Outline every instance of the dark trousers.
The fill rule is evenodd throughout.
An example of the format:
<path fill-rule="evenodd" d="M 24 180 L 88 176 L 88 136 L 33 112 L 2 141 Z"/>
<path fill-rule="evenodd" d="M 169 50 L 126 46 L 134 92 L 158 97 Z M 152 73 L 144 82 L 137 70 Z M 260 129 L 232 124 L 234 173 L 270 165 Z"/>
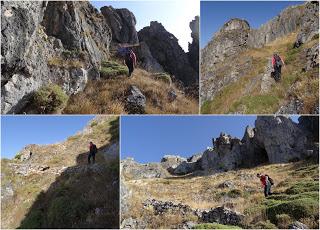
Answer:
<path fill-rule="evenodd" d="M 274 77 L 275 81 L 280 81 L 281 77 L 281 66 L 277 67 L 276 65 L 274 68 Z"/>
<path fill-rule="evenodd" d="M 264 194 L 266 198 L 268 196 L 271 195 L 271 184 L 267 183 L 264 187 Z"/>
<path fill-rule="evenodd" d="M 134 69 L 133 62 L 132 60 L 126 60 L 125 62 L 128 68 L 129 73 L 129 77 L 130 77 Z"/>
<path fill-rule="evenodd" d="M 95 153 L 89 153 L 88 156 L 88 164 L 92 163 L 91 162 L 90 160 L 92 156 L 93 162 L 94 164 L 95 162 Z"/>

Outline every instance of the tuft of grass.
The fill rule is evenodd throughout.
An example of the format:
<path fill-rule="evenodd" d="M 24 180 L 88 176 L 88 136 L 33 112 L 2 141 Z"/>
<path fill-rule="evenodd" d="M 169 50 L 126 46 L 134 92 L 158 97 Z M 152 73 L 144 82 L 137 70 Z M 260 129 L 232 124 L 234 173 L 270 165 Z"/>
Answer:
<path fill-rule="evenodd" d="M 44 114 L 56 113 L 60 110 L 65 106 L 68 99 L 68 97 L 65 93 L 61 88 L 61 87 L 55 84 L 49 84 L 51 85 L 44 86 L 34 93 L 31 100 L 31 107 L 35 108 L 39 113 L 46 113 Z"/>
<path fill-rule="evenodd" d="M 72 59 L 68 59 L 70 60 L 60 57 L 53 57 L 49 59 L 48 60 L 48 65 L 54 67 L 64 68 L 68 69 L 77 68 L 82 68 L 83 66 L 83 62 L 79 60 Z"/>
<path fill-rule="evenodd" d="M 173 84 L 172 83 L 172 80 L 169 74 L 165 73 L 156 73 L 152 74 L 152 76 L 155 80 L 160 81 L 162 81 L 169 85 Z"/>
<path fill-rule="evenodd" d="M 193 227 L 193 229 L 241 229 L 241 228 L 237 226 L 227 225 L 220 224 L 216 223 L 205 223 L 201 224 L 198 224 Z"/>
<path fill-rule="evenodd" d="M 114 77 L 120 75 L 128 75 L 128 70 L 126 66 L 113 61 L 105 61 L 101 63 L 100 76 L 103 78 Z"/>
<path fill-rule="evenodd" d="M 280 228 L 284 229 L 288 229 L 288 225 L 292 223 L 292 221 L 291 217 L 287 214 L 278 214 L 280 215 L 276 215 L 277 222 L 277 226 Z"/>
<path fill-rule="evenodd" d="M 266 221 L 260 221 L 253 225 L 255 226 L 252 226 L 256 229 L 277 229 L 277 226 L 272 223 L 268 220 Z"/>

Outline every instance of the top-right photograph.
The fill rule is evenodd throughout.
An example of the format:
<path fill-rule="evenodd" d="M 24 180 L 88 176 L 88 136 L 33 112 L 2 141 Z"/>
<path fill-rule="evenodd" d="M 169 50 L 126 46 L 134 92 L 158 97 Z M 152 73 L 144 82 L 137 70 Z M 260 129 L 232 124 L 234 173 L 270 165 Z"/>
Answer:
<path fill-rule="evenodd" d="M 200 97 L 202 114 L 319 114 L 319 2 L 268 1 L 246 2 L 217 2 L 201 1 L 200 36 L 201 55 L 200 60 Z"/>

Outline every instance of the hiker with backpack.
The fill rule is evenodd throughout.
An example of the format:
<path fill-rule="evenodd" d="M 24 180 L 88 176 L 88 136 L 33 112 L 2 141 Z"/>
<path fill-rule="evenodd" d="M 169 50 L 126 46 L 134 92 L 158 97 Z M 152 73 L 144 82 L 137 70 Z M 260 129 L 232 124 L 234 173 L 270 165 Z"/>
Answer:
<path fill-rule="evenodd" d="M 282 58 L 276 53 L 274 53 L 272 57 L 272 64 L 273 70 L 272 75 L 277 82 L 280 81 L 281 77 L 281 70 L 282 66 L 286 65 L 285 64 Z"/>
<path fill-rule="evenodd" d="M 271 187 L 274 183 L 272 178 L 267 175 L 263 175 L 259 173 L 257 175 L 258 179 L 259 177 L 263 188 L 264 188 L 264 193 L 265 197 L 269 197 L 267 196 L 272 195 L 271 191 Z"/>
<path fill-rule="evenodd" d="M 129 71 L 128 77 L 130 77 L 131 76 L 133 71 L 136 66 L 136 56 L 132 49 L 130 48 L 126 48 L 124 64 L 128 67 L 128 71 Z"/>
<path fill-rule="evenodd" d="M 90 142 L 89 147 L 88 162 L 89 165 L 91 162 L 90 160 L 92 157 L 93 161 L 93 165 L 95 162 L 95 155 L 97 152 L 97 148 L 95 144 L 92 143 L 94 142 Z"/>

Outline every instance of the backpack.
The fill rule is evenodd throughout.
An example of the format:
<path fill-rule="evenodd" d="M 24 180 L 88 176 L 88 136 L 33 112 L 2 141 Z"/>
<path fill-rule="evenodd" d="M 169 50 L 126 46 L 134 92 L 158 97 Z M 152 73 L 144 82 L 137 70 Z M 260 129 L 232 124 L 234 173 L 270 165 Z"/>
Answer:
<path fill-rule="evenodd" d="M 93 153 L 97 153 L 98 150 L 97 149 L 96 145 L 94 143 L 92 147 L 93 149 Z"/>
<path fill-rule="evenodd" d="M 271 185 L 274 185 L 274 181 L 273 180 L 270 176 L 266 175 L 267 176 L 269 181 Z"/>
<path fill-rule="evenodd" d="M 281 67 L 282 65 L 283 64 L 281 59 L 279 55 L 274 55 L 275 60 L 275 64 L 277 67 Z"/>

